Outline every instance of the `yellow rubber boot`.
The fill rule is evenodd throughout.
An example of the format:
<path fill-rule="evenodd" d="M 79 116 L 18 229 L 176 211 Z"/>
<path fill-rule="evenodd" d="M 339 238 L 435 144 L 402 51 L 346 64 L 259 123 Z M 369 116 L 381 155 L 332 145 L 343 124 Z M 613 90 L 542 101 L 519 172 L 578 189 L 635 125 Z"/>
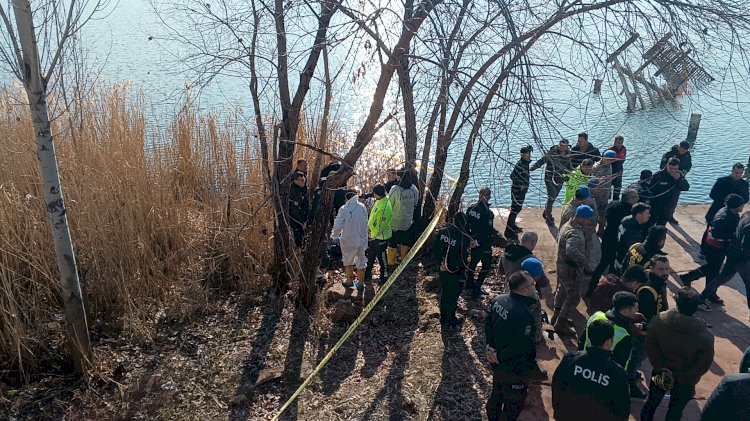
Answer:
<path fill-rule="evenodd" d="M 400 255 L 401 261 L 405 260 L 405 258 L 408 253 L 410 249 L 410 247 L 409 246 L 401 245 L 400 248 Z"/>
<path fill-rule="evenodd" d="M 345 275 L 346 277 L 346 281 L 342 284 L 346 287 L 350 287 L 349 288 L 354 286 L 353 281 L 355 276 L 354 275 L 354 268 L 351 264 L 350 266 L 344 266 Z"/>
<path fill-rule="evenodd" d="M 391 247 L 389 246 L 386 251 L 387 257 L 387 264 L 389 267 L 394 266 L 396 266 L 397 262 L 397 250 L 395 247 Z"/>

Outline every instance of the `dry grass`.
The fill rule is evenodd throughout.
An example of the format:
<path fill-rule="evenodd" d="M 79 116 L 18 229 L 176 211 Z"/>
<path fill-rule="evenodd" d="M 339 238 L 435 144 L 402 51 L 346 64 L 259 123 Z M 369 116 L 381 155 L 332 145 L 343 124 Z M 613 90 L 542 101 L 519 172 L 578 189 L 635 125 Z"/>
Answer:
<path fill-rule="evenodd" d="M 78 104 L 79 118 L 58 117 L 53 128 L 71 229 L 88 306 L 91 325 L 95 333 L 103 329 L 124 329 L 126 334 L 148 339 L 154 335 L 153 325 L 160 319 L 181 320 L 205 308 L 207 291 L 223 287 L 250 293 L 267 287 L 267 279 L 260 276 L 271 256 L 268 238 L 272 231 L 272 214 L 265 201 L 257 142 L 235 115 L 200 116 L 192 109 L 185 109 L 164 133 L 153 136 L 144 117 L 142 104 L 122 87 L 93 95 L 90 103 Z M 0 377 L 27 380 L 63 351 L 64 326 L 58 291 L 58 273 L 43 198 L 28 106 L 18 102 L 18 91 L 0 91 L 0 105 L 5 111 L 0 118 L 0 311 Z M 156 137 L 158 146 L 147 140 Z"/>

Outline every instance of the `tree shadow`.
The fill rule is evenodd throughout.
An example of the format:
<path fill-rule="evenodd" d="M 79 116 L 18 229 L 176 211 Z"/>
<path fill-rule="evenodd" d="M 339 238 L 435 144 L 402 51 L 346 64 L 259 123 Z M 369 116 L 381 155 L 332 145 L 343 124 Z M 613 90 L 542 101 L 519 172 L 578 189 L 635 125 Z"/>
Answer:
<path fill-rule="evenodd" d="M 363 413 L 362 419 L 372 419 L 379 405 L 387 405 L 388 419 L 393 420 L 402 420 L 410 417 L 403 392 L 403 382 L 410 358 L 410 347 L 419 322 L 419 315 L 416 285 L 416 271 L 411 270 L 402 274 L 402 283 L 392 285 L 397 286 L 393 292 L 389 291 L 390 300 L 384 299 L 377 314 L 391 313 L 394 319 L 392 323 L 378 324 L 378 330 L 383 329 L 383 341 L 367 341 L 363 349 L 366 358 L 370 358 L 370 354 L 381 353 L 386 346 L 394 351 L 394 356 L 383 386 Z M 371 367 L 379 366 L 381 362 L 375 361 L 382 356 L 375 355 L 376 360 L 370 359 L 364 366 Z M 373 345 L 379 345 L 375 350 Z"/>
<path fill-rule="evenodd" d="M 340 387 L 342 382 L 351 374 L 355 367 L 359 348 L 359 341 L 361 332 L 355 332 L 341 347 L 321 371 L 319 375 L 322 385 L 321 391 L 326 395 L 330 395 L 337 391 Z M 348 324 L 342 323 L 336 323 L 330 334 L 320 338 L 319 343 L 316 363 L 319 363 L 335 345 L 348 329 Z"/>
<path fill-rule="evenodd" d="M 694 397 L 687 405 L 683 411 L 681 421 L 699 421 L 701 414 L 701 409 L 696 399 Z M 634 419 L 639 420 L 641 411 L 645 403 L 645 400 L 637 399 L 631 399 L 630 413 Z M 654 419 L 659 420 L 665 419 L 670 401 L 666 396 L 661 402 L 656 411 Z"/>
<path fill-rule="evenodd" d="M 667 230 L 668 235 L 687 253 L 690 255 L 694 262 L 699 263 L 705 262 L 700 256 L 700 243 L 696 243 L 694 239 L 691 237 L 681 228 L 673 226 L 673 228 L 682 235 L 684 239 L 679 237 L 671 230 Z"/>
<path fill-rule="evenodd" d="M 311 320 L 310 314 L 305 309 L 295 309 L 290 334 L 290 339 L 284 364 L 283 377 L 285 384 L 280 397 L 280 402 L 286 402 L 294 393 L 302 381 L 302 367 L 304 359 L 304 353 L 305 345 L 308 339 Z M 279 419 L 290 420 L 296 421 L 298 418 L 297 400 L 296 399 Z"/>
<path fill-rule="evenodd" d="M 261 370 L 265 368 L 265 359 L 278 328 L 283 308 L 283 304 L 270 296 L 263 305 L 263 315 L 248 356 L 242 364 L 242 371 L 238 387 L 234 396 L 244 395 L 248 398 L 244 404 L 234 406 L 230 408 L 228 419 L 233 421 L 238 420 L 246 420 L 249 416 L 249 409 L 253 400 L 254 396 L 253 392 Z"/>
<path fill-rule="evenodd" d="M 701 318 L 711 326 L 710 329 L 716 337 L 720 337 L 726 339 L 738 348 L 740 352 L 744 352 L 750 342 L 750 329 L 741 321 L 733 317 L 729 314 L 721 311 L 714 311 L 710 312 L 698 312 L 695 316 Z"/>
<path fill-rule="evenodd" d="M 444 350 L 442 360 L 442 371 L 441 380 L 434 396 L 433 405 L 427 419 L 436 419 L 436 412 L 440 414 L 440 419 L 447 420 L 481 420 L 484 403 L 473 385 L 478 384 L 482 385 L 486 382 L 483 373 L 473 364 L 473 360 L 468 357 L 470 352 L 459 329 L 444 329 L 441 333 Z"/>

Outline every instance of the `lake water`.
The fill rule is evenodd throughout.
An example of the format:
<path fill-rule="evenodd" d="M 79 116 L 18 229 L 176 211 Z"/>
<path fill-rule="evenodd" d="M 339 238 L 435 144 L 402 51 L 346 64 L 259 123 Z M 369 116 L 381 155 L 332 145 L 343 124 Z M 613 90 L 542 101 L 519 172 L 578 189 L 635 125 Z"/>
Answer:
<path fill-rule="evenodd" d="M 747 163 L 750 152 L 750 109 L 744 88 L 738 94 L 731 83 L 719 80 L 675 104 L 660 105 L 631 113 L 625 112 L 626 99 L 619 95 L 614 75 L 608 71 L 601 95 L 592 95 L 590 79 L 544 86 L 545 102 L 558 120 L 554 125 L 555 133 L 546 132 L 542 139 L 547 146 L 555 145 L 561 135 L 575 142 L 576 132 L 587 131 L 594 145 L 604 150 L 618 133 L 625 136 L 628 155 L 625 165 L 625 184 L 635 181 L 641 169 L 657 169 L 662 154 L 685 137 L 690 114 L 697 111 L 703 116 L 697 142 L 692 150 L 693 168 L 688 177 L 692 189 L 681 196 L 684 203 L 702 203 L 708 200 L 708 191 L 716 178 L 728 174 L 733 162 Z M 131 81 L 135 88 L 143 91 L 151 107 L 150 121 L 167 123 L 180 108 L 185 86 L 190 85 L 189 63 L 179 61 L 186 47 L 165 39 L 163 26 L 145 0 L 121 0 L 107 15 L 90 23 L 83 34 L 94 42 L 90 58 L 102 68 L 102 75 L 107 83 Z M 482 146 L 478 148 L 470 182 L 465 191 L 469 202 L 482 185 L 492 186 L 495 204 L 506 205 L 509 201 L 509 174 L 518 156 L 518 149 L 529 141 L 525 124 L 490 150 Z M 190 93 L 204 110 L 220 107 L 237 107 L 245 111 L 247 124 L 251 124 L 251 102 L 247 84 L 242 78 L 224 75 L 199 92 Z M 354 87 L 335 94 L 334 114 L 347 132 L 354 134 L 365 115 L 372 97 L 375 73 L 371 72 L 357 82 Z M 530 207 L 544 204 L 543 169 L 533 173 L 532 187 L 526 201 Z M 457 176 L 464 145 L 460 136 L 451 145 L 453 158 L 446 169 L 449 175 Z M 392 126 L 392 131 L 378 137 L 383 142 L 370 150 L 398 150 L 398 131 Z M 334 73 L 343 66 L 344 76 L 355 71 L 356 61 L 333 55 L 332 64 Z M 319 85 L 311 90 L 308 111 L 320 109 L 321 93 Z M 417 99 L 420 114 L 426 114 L 431 103 Z M 266 100 L 274 102 L 275 93 L 269 88 Z M 533 160 L 542 155 L 535 147 Z M 392 98 L 385 111 L 394 105 Z"/>

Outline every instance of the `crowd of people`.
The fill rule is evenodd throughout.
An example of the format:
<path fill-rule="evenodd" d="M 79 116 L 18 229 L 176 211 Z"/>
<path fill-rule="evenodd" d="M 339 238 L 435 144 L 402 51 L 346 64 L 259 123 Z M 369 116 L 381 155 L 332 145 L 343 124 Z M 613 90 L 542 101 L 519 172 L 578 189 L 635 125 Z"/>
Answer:
<path fill-rule="evenodd" d="M 714 337 L 706 322 L 695 315 L 699 310 L 711 312 L 711 305 L 724 305 L 715 291 L 738 272 L 750 293 L 750 212 L 741 213 L 749 195 L 748 184 L 743 178 L 744 164 L 734 163 L 731 174 L 716 181 L 710 195 L 713 202 L 707 214 L 701 249 L 705 264 L 678 277 L 683 285 L 673 296 L 677 309 L 668 308 L 667 285 L 672 268 L 663 248 L 667 237 L 666 223 L 680 224 L 673 216 L 681 193 L 690 187 L 686 177 L 692 166 L 688 141 L 676 145 L 663 155 L 658 172 L 642 171 L 638 183 L 621 188 L 626 151 L 622 135 L 602 155 L 583 132 L 572 149 L 564 139 L 531 166 L 528 146 L 524 148 L 512 174 L 511 211 L 505 234 L 512 239 L 523 233 L 519 244 L 506 247 L 499 266 L 506 279 L 508 291 L 495 297 L 489 306 L 485 333 L 487 358 L 493 369 L 493 390 L 486 409 L 489 420 L 515 420 L 522 411 L 529 379 L 548 376 L 537 364 L 535 343 L 543 341 L 540 297 L 549 283 L 539 260 L 532 253 L 539 235 L 519 228 L 515 220 L 529 185 L 529 172 L 546 165 L 544 180 L 548 196 L 543 216 L 549 225 L 555 225 L 551 207 L 565 188 L 557 241 L 556 282 L 550 331 L 577 340 L 579 351 L 564 356 L 551 380 L 554 417 L 558 420 L 581 420 L 581 409 L 596 420 L 626 420 L 630 416 L 630 398 L 645 399 L 639 419 L 650 421 L 666 394 L 670 396 L 666 420 L 678 420 L 695 393 L 695 386 L 711 366 L 714 356 Z M 716 402 L 701 419 L 714 420 L 713 413 L 748 418 L 750 375 L 740 375 L 731 392 L 718 388 L 710 402 Z M 583 327 L 573 323 L 582 295 L 590 316 Z M 642 376 L 639 369 L 646 357 L 652 366 L 647 392 L 640 388 Z M 474 279 L 473 253 L 464 264 L 469 274 L 467 285 Z M 591 266 L 593 250 L 599 243 L 602 255 L 596 267 Z M 692 282 L 705 276 L 705 286 L 701 294 L 691 287 Z M 468 209 L 486 205 L 490 192 L 483 188 L 478 203 Z M 738 401 L 731 401 L 739 391 L 746 392 Z M 506 265 L 522 258 L 520 265 Z M 477 237 L 469 226 L 469 238 Z M 482 275 L 472 285 L 481 285 Z M 472 290 L 474 296 L 484 292 Z"/>
<path fill-rule="evenodd" d="M 623 189 L 622 182 L 627 152 L 622 135 L 603 153 L 591 144 L 586 133 L 580 133 L 573 148 L 565 138 L 532 164 L 532 146 L 523 147 L 511 174 L 511 207 L 504 234 L 510 241 L 502 253 L 498 270 L 507 290 L 491 299 L 485 322 L 486 357 L 493 370 L 493 387 L 486 409 L 489 420 L 516 420 L 522 411 L 530 379 L 549 377 L 536 361 L 536 345 L 544 340 L 543 330 L 577 340 L 579 351 L 566 355 L 552 375 L 553 414 L 557 420 L 579 420 L 582 407 L 596 420 L 626 420 L 630 412 L 630 398 L 645 399 L 640 420 L 651 421 L 664 396 L 671 395 L 666 420 L 679 420 L 684 409 L 695 394 L 695 386 L 709 368 L 714 358 L 714 337 L 706 323 L 696 313 L 724 303 L 716 291 L 738 272 L 750 293 L 750 212 L 741 213 L 750 195 L 742 163 L 733 164 L 730 175 L 718 179 L 709 194 L 713 202 L 706 215 L 707 226 L 700 247 L 705 264 L 679 276 L 683 285 L 673 296 L 677 309 L 668 308 L 667 285 L 671 270 L 669 259 L 663 249 L 667 235 L 666 224 L 680 224 L 673 216 L 681 193 L 691 188 L 686 178 L 692 166 L 689 142 L 682 141 L 664 154 L 657 171 L 641 170 L 639 181 Z M 364 290 L 372 280 L 374 265 L 378 261 L 381 284 L 409 250 L 415 239 L 415 217 L 419 194 L 415 171 L 390 169 L 384 184 L 377 184 L 363 197 L 345 188 L 336 192 L 332 237 L 341 247 L 346 287 Z M 493 271 L 493 245 L 501 235 L 495 228 L 491 188 L 481 188 L 477 202 L 447 218 L 446 224 L 437 231 L 431 253 L 439 268 L 441 325 L 447 330 L 463 322 L 456 314 L 462 290 L 480 307 L 484 281 Z M 533 255 L 539 235 L 525 230 L 516 223 L 530 185 L 530 173 L 543 166 L 547 196 L 543 216 L 548 225 L 555 226 L 552 208 L 564 189 L 557 242 L 556 281 L 551 319 L 542 308 L 541 297 L 552 290 L 550 281 L 540 259 Z M 300 246 L 327 178 L 340 167 L 333 163 L 323 170 L 310 207 L 306 183 L 306 163 L 300 160 L 292 177 L 289 211 L 295 243 Z M 750 377 L 727 379 L 711 398 L 711 414 L 745 414 L 750 400 Z M 647 357 L 653 367 L 646 392 L 640 386 L 642 376 L 639 367 Z M 589 319 L 582 327 L 573 323 L 582 297 L 588 306 Z M 705 277 L 705 286 L 701 294 L 691 287 L 693 281 Z M 601 257 L 596 267 L 591 266 L 593 251 L 599 245 Z M 739 391 L 743 391 L 741 409 L 735 408 Z"/>

